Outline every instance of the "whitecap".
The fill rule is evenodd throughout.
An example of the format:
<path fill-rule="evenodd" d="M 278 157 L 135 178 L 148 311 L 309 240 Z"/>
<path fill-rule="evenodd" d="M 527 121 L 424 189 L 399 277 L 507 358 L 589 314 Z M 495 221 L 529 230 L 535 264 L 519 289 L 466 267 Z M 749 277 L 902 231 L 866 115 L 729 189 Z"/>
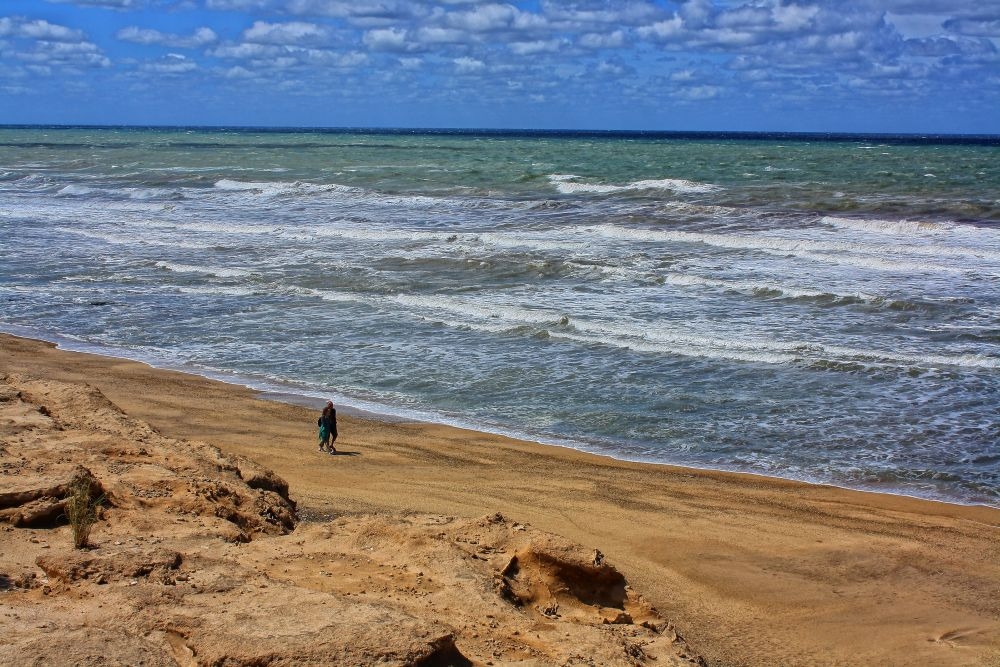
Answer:
<path fill-rule="evenodd" d="M 57 194 L 68 196 L 81 196 L 93 193 L 93 189 L 88 187 L 74 184 L 70 184 L 59 189 Z"/>
<path fill-rule="evenodd" d="M 612 225 L 597 225 L 588 230 L 599 236 L 626 240 L 656 242 L 695 243 L 735 250 L 753 250 L 781 256 L 794 256 L 819 262 L 856 266 L 883 271 L 937 272 L 958 274 L 967 272 L 967 268 L 957 264 L 944 264 L 919 259 L 924 256 L 935 258 L 945 255 L 981 258 L 990 257 L 994 254 L 979 250 L 937 246 L 929 247 L 897 246 L 840 241 L 821 241 L 753 234 L 746 235 L 623 227 Z M 919 257 L 906 257 L 907 253 Z"/>
<path fill-rule="evenodd" d="M 365 191 L 358 188 L 336 184 L 319 184 L 297 181 L 280 181 L 272 182 L 240 181 L 229 179 L 222 179 L 215 182 L 213 186 L 215 190 L 233 193 L 253 194 L 268 197 L 274 197 L 292 194 L 306 194 L 329 193 L 358 194 Z"/>
<path fill-rule="evenodd" d="M 248 287 L 224 286 L 181 286 L 176 288 L 178 292 L 186 294 L 213 296 L 219 295 L 224 296 L 236 296 L 241 297 L 252 296 L 258 293 L 255 289 Z"/>
<path fill-rule="evenodd" d="M 206 274 L 224 278 L 244 277 L 250 275 L 249 271 L 243 269 L 228 267 L 208 267 L 192 265 L 187 265 L 178 263 L 162 261 L 157 261 L 155 266 L 172 272 L 183 273 L 195 273 Z"/>
<path fill-rule="evenodd" d="M 561 194 L 606 194 L 630 191 L 659 190 L 666 190 L 678 193 L 705 193 L 719 191 L 720 187 L 712 184 L 695 182 L 682 179 L 649 179 L 635 181 L 622 185 L 579 182 L 582 177 L 568 174 L 554 174 L 547 177 Z"/>
<path fill-rule="evenodd" d="M 866 219 L 857 219 L 832 216 L 825 216 L 820 219 L 821 223 L 837 228 L 876 233 L 898 235 L 907 235 L 927 233 L 940 233 L 964 231 L 965 227 L 945 223 L 921 221 L 901 220 Z"/>

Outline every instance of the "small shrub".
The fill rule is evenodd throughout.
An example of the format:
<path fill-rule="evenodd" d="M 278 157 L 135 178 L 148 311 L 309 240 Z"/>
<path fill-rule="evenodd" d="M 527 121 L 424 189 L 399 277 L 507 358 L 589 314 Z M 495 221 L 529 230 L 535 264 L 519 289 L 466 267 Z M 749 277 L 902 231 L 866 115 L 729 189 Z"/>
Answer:
<path fill-rule="evenodd" d="M 66 502 L 66 515 L 72 529 L 75 549 L 83 549 L 88 547 L 91 529 L 98 519 L 98 511 L 102 498 L 92 499 L 92 483 L 90 478 L 83 476 L 78 476 L 72 483 L 69 496 Z"/>

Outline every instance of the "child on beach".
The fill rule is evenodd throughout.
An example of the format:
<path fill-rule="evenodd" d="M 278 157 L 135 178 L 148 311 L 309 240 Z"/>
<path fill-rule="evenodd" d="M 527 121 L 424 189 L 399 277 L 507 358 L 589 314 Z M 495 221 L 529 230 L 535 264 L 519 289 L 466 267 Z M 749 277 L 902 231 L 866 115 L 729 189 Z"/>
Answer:
<path fill-rule="evenodd" d="M 319 432 L 319 451 L 334 454 L 336 450 L 333 444 L 336 440 L 338 435 L 337 430 L 336 411 L 332 401 L 328 401 L 322 412 L 318 420 Z"/>

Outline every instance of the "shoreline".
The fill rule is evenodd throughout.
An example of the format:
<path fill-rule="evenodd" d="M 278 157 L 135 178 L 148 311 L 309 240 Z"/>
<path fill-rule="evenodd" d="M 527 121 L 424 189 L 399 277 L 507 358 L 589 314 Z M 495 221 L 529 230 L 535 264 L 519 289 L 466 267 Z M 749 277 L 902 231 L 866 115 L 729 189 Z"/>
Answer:
<path fill-rule="evenodd" d="M 252 389 L 131 361 L 59 349 L 43 341 L 0 335 L 0 367 L 3 373 L 92 386 L 132 418 L 148 423 L 160 436 L 213 445 L 227 455 L 247 457 L 284 478 L 304 520 L 301 540 L 353 520 L 408 521 L 430 516 L 471 519 L 497 514 L 601 552 L 713 667 L 852 664 L 964 666 L 1000 664 L 1000 510 L 984 506 L 966 506 L 750 475 L 631 462 L 436 424 L 379 421 L 350 415 L 342 416 L 337 457 L 316 452 L 314 409 L 260 398 Z"/>
<path fill-rule="evenodd" d="M 897 487 L 853 486 L 838 484 L 829 481 L 799 478 L 732 468 L 719 468 L 688 463 L 669 462 L 617 456 L 598 447 L 588 448 L 585 443 L 573 440 L 543 439 L 527 434 L 501 428 L 494 429 L 457 418 L 449 420 L 444 416 L 415 410 L 392 413 L 386 406 L 373 402 L 358 400 L 333 391 L 326 394 L 282 386 L 265 380 L 257 381 L 233 372 L 189 368 L 182 365 L 160 364 L 139 355 L 129 356 L 125 350 L 80 341 L 58 334 L 44 334 L 26 327 L 13 326 L 0 328 L 0 336 L 7 336 L 54 345 L 58 350 L 75 353 L 89 354 L 113 360 L 135 362 L 156 370 L 186 374 L 248 390 L 261 399 L 320 410 L 330 396 L 334 399 L 339 413 L 386 423 L 412 423 L 451 428 L 530 443 L 542 447 L 552 447 L 631 464 L 661 466 L 711 473 L 743 475 L 782 482 L 790 482 L 854 492 L 890 496 L 963 507 L 1000 509 L 1000 503 L 965 501 L 958 498 L 916 494 Z"/>

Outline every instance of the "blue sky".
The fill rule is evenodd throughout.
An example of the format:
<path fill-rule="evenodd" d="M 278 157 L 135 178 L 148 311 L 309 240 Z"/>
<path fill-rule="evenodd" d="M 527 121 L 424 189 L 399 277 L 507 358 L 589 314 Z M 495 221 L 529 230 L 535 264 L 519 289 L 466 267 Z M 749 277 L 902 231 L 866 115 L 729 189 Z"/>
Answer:
<path fill-rule="evenodd" d="M 0 123 L 192 124 L 357 127 L 431 127 L 1000 133 L 1000 0 L 621 0 L 539 0 L 510 3 L 464 0 L 5 0 L 0 5 Z"/>

